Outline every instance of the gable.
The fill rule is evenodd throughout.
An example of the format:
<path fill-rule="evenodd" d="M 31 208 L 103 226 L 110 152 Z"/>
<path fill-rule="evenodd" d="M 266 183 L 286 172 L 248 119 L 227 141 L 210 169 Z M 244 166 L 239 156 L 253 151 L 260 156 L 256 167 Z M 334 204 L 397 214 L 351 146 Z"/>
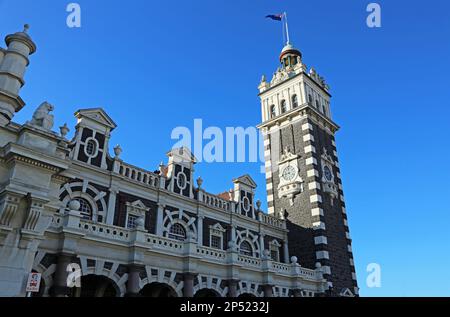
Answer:
<path fill-rule="evenodd" d="M 93 108 L 91 109 L 84 109 L 78 110 L 75 114 L 75 115 L 79 120 L 83 118 L 89 119 L 96 122 L 100 124 L 108 127 L 112 130 L 114 130 L 117 126 L 116 124 L 108 115 L 102 108 Z"/>
<path fill-rule="evenodd" d="M 233 180 L 234 183 L 241 183 L 246 185 L 252 188 L 256 188 L 257 186 L 256 182 L 252 179 L 250 175 L 246 174 L 246 175 L 239 177 L 238 178 Z"/>

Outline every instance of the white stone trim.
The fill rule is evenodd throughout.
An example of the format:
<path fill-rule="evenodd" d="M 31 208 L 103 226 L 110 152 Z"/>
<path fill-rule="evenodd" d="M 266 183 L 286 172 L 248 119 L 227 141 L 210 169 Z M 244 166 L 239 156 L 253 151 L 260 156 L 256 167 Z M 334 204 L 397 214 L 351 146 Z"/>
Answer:
<path fill-rule="evenodd" d="M 319 172 L 315 169 L 311 170 L 308 170 L 307 173 L 307 177 L 312 177 L 317 176 L 317 177 L 319 176 Z"/>
<path fill-rule="evenodd" d="M 326 226 L 324 222 L 320 221 L 318 222 L 313 223 L 313 230 L 318 230 L 323 229 L 321 230 L 326 230 Z"/>
<path fill-rule="evenodd" d="M 343 214 L 346 214 L 346 208 L 344 207 L 342 207 L 342 210 Z"/>
<path fill-rule="evenodd" d="M 347 239 L 351 239 L 350 236 L 349 232 L 346 232 L 346 237 Z"/>
<path fill-rule="evenodd" d="M 329 259 L 329 252 L 327 251 L 317 251 L 316 253 L 316 257 L 318 260 L 323 259 Z"/>
<path fill-rule="evenodd" d="M 357 279 L 357 277 L 355 273 L 353 271 L 352 274 L 352 279 L 356 281 Z"/>
<path fill-rule="evenodd" d="M 314 142 L 315 140 L 313 135 L 311 134 L 307 134 L 303 136 L 303 141 L 306 142 L 310 141 Z"/>
<path fill-rule="evenodd" d="M 315 195 L 310 196 L 310 202 L 313 203 L 319 202 L 320 204 L 322 201 L 322 196 L 320 195 L 315 194 Z"/>
<path fill-rule="evenodd" d="M 308 157 L 305 161 L 305 163 L 308 167 L 308 165 L 317 165 L 318 163 L 316 158 L 312 157 L 309 158 Z"/>
<path fill-rule="evenodd" d="M 309 123 L 305 123 L 307 124 L 302 125 L 302 131 L 311 130 L 313 130 L 313 126 Z"/>
<path fill-rule="evenodd" d="M 351 266 L 354 266 L 354 261 L 351 257 L 349 261 Z"/>
<path fill-rule="evenodd" d="M 307 153 L 316 153 L 316 150 L 314 146 L 310 145 L 308 147 L 307 145 L 304 149 L 304 152 Z"/>
<path fill-rule="evenodd" d="M 318 236 L 320 237 L 315 237 L 314 240 L 316 245 L 324 244 L 328 244 L 327 237 L 323 236 Z"/>
<path fill-rule="evenodd" d="M 322 266 L 322 270 L 324 274 L 332 275 L 331 274 L 331 268 L 328 266 Z"/>
<path fill-rule="evenodd" d="M 323 209 L 319 208 L 314 208 L 313 210 L 312 208 L 311 214 L 312 212 L 312 216 L 324 216 L 324 212 Z"/>
<path fill-rule="evenodd" d="M 321 186 L 320 187 L 320 183 L 316 182 L 312 182 L 308 184 L 309 190 L 313 190 L 318 189 L 320 190 Z"/>
<path fill-rule="evenodd" d="M 349 245 L 346 247 L 348 248 L 348 252 L 352 252 L 352 247 L 353 246 Z"/>

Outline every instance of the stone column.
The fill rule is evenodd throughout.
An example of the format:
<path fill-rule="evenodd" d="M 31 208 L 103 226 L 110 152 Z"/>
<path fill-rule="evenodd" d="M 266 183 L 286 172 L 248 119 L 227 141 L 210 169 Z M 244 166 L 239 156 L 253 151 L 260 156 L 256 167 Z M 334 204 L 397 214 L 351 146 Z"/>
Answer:
<path fill-rule="evenodd" d="M 203 221 L 205 217 L 203 215 L 199 215 L 198 218 L 198 222 L 197 235 L 198 233 L 197 241 L 199 246 L 203 246 Z"/>
<path fill-rule="evenodd" d="M 290 262 L 289 252 L 288 243 L 288 238 L 286 237 L 283 244 L 284 261 L 285 263 L 289 264 Z"/>
<path fill-rule="evenodd" d="M 156 235 L 161 236 L 163 236 L 163 222 L 165 205 L 161 204 L 158 204 L 157 217 L 156 231 Z"/>
<path fill-rule="evenodd" d="M 273 297 L 273 290 L 272 285 L 263 285 L 264 297 Z"/>
<path fill-rule="evenodd" d="M 264 254 L 265 247 L 264 240 L 264 236 L 266 236 L 262 233 L 261 232 L 259 237 L 260 251 L 260 258 L 261 256 L 261 259 Z"/>
<path fill-rule="evenodd" d="M 66 297 L 71 293 L 71 289 L 68 284 L 67 279 L 70 273 L 77 274 L 75 277 L 81 278 L 81 272 L 77 273 L 68 271 L 69 265 L 74 262 L 72 255 L 60 254 L 58 257 L 54 280 L 52 290 L 52 296 L 57 297 Z M 73 280 L 74 286 L 79 285 L 76 280 Z"/>
<path fill-rule="evenodd" d="M 129 268 L 128 278 L 127 285 L 127 291 L 126 296 L 129 297 L 139 297 L 140 285 L 140 277 L 139 273 L 140 271 L 138 266 L 132 265 Z"/>
<path fill-rule="evenodd" d="M 110 191 L 108 202 L 108 206 L 106 220 L 106 224 L 111 225 L 113 225 L 114 221 L 115 212 L 116 206 L 116 197 L 119 191 L 115 188 L 111 188 Z"/>
<path fill-rule="evenodd" d="M 239 281 L 237 280 L 235 280 L 231 279 L 233 280 L 228 280 L 228 297 L 232 298 L 236 298 L 237 296 L 237 286 Z"/>
<path fill-rule="evenodd" d="M 190 273 L 186 273 L 185 272 L 184 277 L 183 296 L 186 297 L 190 298 L 194 296 L 194 279 L 196 276 L 196 274 Z"/>

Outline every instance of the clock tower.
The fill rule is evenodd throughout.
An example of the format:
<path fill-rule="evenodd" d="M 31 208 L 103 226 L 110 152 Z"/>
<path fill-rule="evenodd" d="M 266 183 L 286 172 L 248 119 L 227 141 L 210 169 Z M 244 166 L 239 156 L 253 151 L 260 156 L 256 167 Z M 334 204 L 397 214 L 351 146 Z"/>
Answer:
<path fill-rule="evenodd" d="M 324 79 L 312 68 L 308 69 L 303 62 L 301 52 L 288 42 L 283 49 L 279 58 L 281 64 L 269 82 L 264 75 L 258 88 L 261 100 L 262 122 L 259 127 L 264 137 L 264 145 L 268 203 L 269 213 L 287 219 L 289 234 L 289 252 L 291 256 L 297 256 L 301 265 L 308 268 L 322 267 L 329 286 L 328 296 L 351 296 L 358 295 L 358 290 L 343 191 L 335 137 L 339 127 L 332 119 L 330 108 L 330 90 Z"/>

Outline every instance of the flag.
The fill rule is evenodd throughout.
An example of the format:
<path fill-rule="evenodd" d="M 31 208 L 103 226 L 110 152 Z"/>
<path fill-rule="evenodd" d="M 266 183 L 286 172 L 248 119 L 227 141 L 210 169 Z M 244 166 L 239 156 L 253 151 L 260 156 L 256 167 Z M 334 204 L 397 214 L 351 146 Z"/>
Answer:
<path fill-rule="evenodd" d="M 283 15 L 284 14 L 278 14 L 274 15 L 267 15 L 266 18 L 269 18 L 273 20 L 282 21 Z"/>

